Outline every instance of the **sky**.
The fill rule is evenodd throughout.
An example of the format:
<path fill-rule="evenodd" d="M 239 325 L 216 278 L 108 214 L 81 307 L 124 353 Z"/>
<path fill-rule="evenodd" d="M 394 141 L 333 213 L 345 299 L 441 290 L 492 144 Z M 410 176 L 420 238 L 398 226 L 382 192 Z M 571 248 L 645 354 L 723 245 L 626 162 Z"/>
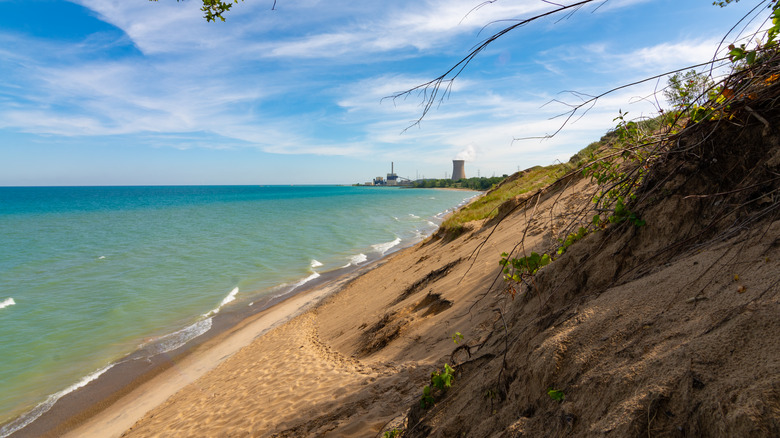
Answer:
<path fill-rule="evenodd" d="M 667 103 L 652 94 L 666 85 L 664 78 L 612 93 L 598 100 L 582 117 L 577 116 L 552 138 L 520 140 L 554 133 L 563 125 L 563 114 L 584 95 L 597 95 L 614 87 L 713 59 L 725 33 L 759 1 L 746 0 L 723 9 L 713 6 L 711 0 L 610 0 L 530 23 L 503 36 L 480 53 L 452 83 L 448 94 L 434 105 L 418 125 L 425 96 L 417 93 L 395 99 L 385 98 L 432 80 L 450 69 L 476 45 L 511 22 L 558 8 L 542 0 L 397 0 L 393 1 L 277 0 L 247 0 L 234 5 L 224 22 L 205 22 L 198 1 L 148 0 L 0 0 L 0 186 L 283 184 L 357 184 L 390 172 L 391 161 L 399 177 L 443 178 L 451 175 L 453 158 L 466 159 L 466 176 L 499 176 L 538 165 L 564 161 L 612 128 L 619 111 L 628 112 L 631 119 L 652 116 Z"/>

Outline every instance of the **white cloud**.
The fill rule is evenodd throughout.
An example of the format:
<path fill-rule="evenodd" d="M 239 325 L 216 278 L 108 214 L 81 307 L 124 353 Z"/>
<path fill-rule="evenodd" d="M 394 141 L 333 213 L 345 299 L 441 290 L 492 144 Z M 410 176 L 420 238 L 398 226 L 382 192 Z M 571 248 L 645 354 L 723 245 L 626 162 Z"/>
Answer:
<path fill-rule="evenodd" d="M 411 48 L 422 51 L 451 44 L 454 36 L 464 34 L 476 36 L 476 31 L 491 23 L 513 17 L 524 17 L 536 12 L 551 8 L 549 4 L 538 1 L 525 1 L 508 3 L 494 3 L 474 10 L 476 3 L 471 0 L 430 0 L 401 5 L 381 11 L 380 15 L 362 17 L 359 22 L 336 32 L 328 31 L 297 38 L 290 38 L 273 44 L 268 52 L 269 56 L 312 58 L 324 58 L 384 52 Z"/>

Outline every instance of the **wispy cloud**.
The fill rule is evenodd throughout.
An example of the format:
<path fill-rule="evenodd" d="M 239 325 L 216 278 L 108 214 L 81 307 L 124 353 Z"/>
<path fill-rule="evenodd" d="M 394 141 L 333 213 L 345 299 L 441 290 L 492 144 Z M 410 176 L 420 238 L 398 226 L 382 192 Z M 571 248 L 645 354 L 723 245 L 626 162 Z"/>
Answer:
<path fill-rule="evenodd" d="M 499 1 L 485 4 L 472 0 L 430 0 L 356 3 L 350 0 L 285 0 L 270 12 L 271 1 L 255 0 L 236 4 L 225 23 L 205 23 L 197 2 L 88 0 L 69 0 L 83 7 L 83 13 L 109 24 L 77 41 L 50 35 L 0 30 L 0 65 L 5 79 L 0 85 L 0 129 L 47 138 L 117 138 L 154 147 L 189 149 L 252 149 L 275 155 L 340 156 L 358 160 L 375 158 L 403 160 L 433 166 L 472 146 L 484 170 L 545 163 L 571 153 L 603 134 L 620 108 L 638 117 L 652 112 L 652 104 L 640 101 L 654 92 L 655 82 L 604 97 L 583 119 L 577 118 L 552 139 L 517 142 L 514 138 L 543 136 L 557 131 L 569 106 L 551 101 L 578 102 L 566 89 L 595 95 L 619 84 L 712 58 L 719 38 L 706 36 L 698 22 L 670 16 L 684 31 L 651 20 L 641 12 L 680 5 L 671 0 L 610 0 L 598 9 L 596 3 L 561 22 L 551 19 L 510 34 L 479 55 L 419 126 L 403 131 L 420 117 L 425 93 L 394 99 L 382 99 L 428 81 L 456 63 L 476 43 L 504 25 L 557 7 L 541 0 Z M 701 14 L 720 12 L 708 5 Z"/>

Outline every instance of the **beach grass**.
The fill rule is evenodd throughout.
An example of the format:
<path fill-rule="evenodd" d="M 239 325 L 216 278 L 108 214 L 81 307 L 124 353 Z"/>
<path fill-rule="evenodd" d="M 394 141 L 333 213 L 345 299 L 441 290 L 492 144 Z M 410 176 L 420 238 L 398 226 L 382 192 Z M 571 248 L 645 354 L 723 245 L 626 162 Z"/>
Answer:
<path fill-rule="evenodd" d="M 479 198 L 447 218 L 441 225 L 441 232 L 448 236 L 455 237 L 461 233 L 465 224 L 472 221 L 490 219 L 496 216 L 501 205 L 508 200 L 523 194 L 535 191 L 551 184 L 562 177 L 591 161 L 609 153 L 617 140 L 617 135 L 615 131 L 610 131 L 598 140 L 593 142 L 573 155 L 568 162 L 561 162 L 546 166 L 535 166 L 512 175 L 502 181 Z M 638 123 L 642 130 L 653 132 L 661 128 L 666 120 L 664 115 L 653 118 L 641 120 Z"/>

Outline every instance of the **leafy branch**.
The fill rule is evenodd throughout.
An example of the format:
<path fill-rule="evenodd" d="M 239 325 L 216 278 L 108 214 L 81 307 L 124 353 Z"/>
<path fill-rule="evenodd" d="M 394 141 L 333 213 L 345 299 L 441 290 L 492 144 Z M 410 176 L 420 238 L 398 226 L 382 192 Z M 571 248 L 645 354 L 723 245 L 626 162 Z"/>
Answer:
<path fill-rule="evenodd" d="M 451 387 L 454 376 L 454 369 L 445 363 L 443 372 L 436 371 L 431 373 L 431 384 L 423 386 L 423 393 L 420 402 L 422 408 L 426 409 L 430 407 L 435 403 L 434 388 L 440 392 L 444 392 Z"/>
<path fill-rule="evenodd" d="M 224 22 L 225 18 L 223 14 L 229 12 L 233 4 L 237 4 L 239 0 L 228 1 L 222 0 L 202 0 L 203 5 L 200 10 L 204 12 L 204 17 L 207 22 L 215 22 L 217 18 Z M 277 2 L 277 0 L 273 0 L 271 10 L 275 10 Z M 159 1 L 157 0 L 148 0 L 151 1 Z M 177 0 L 179 3 L 181 0 Z"/>

